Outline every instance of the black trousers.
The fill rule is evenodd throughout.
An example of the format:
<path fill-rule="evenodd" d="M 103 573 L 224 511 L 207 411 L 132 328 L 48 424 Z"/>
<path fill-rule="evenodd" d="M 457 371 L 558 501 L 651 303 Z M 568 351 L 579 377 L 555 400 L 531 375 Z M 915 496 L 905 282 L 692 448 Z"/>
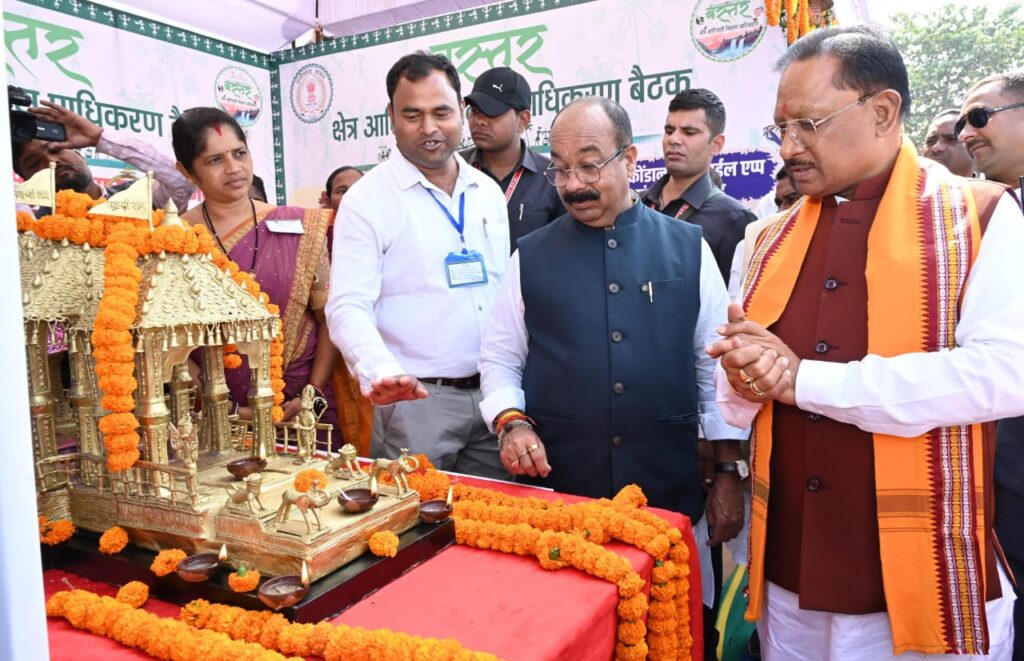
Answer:
<path fill-rule="evenodd" d="M 1024 496 L 997 483 L 995 485 L 995 531 L 1005 553 L 1016 582 L 1015 590 L 1017 598 L 1014 610 L 1014 644 L 1013 661 L 1024 661 Z"/>

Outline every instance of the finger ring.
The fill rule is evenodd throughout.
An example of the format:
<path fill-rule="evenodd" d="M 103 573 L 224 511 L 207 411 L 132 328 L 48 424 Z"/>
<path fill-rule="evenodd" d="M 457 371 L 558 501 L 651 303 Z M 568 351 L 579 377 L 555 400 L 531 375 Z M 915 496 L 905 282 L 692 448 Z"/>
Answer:
<path fill-rule="evenodd" d="M 517 457 L 516 461 L 520 461 L 522 458 L 527 456 L 530 454 L 529 450 L 526 452 L 525 452 Z"/>
<path fill-rule="evenodd" d="M 751 379 L 748 383 L 750 389 L 756 397 L 764 397 L 766 394 L 766 392 L 760 388 L 757 384 L 755 380 Z"/>
<path fill-rule="evenodd" d="M 539 448 L 538 444 L 534 443 L 527 447 L 527 454 L 538 449 Z"/>
<path fill-rule="evenodd" d="M 510 463 L 514 465 L 520 463 L 520 459 L 518 457 L 511 462 Z"/>
<path fill-rule="evenodd" d="M 741 368 L 738 372 L 741 379 L 744 383 L 748 384 L 752 383 L 755 379 L 751 377 Z"/>

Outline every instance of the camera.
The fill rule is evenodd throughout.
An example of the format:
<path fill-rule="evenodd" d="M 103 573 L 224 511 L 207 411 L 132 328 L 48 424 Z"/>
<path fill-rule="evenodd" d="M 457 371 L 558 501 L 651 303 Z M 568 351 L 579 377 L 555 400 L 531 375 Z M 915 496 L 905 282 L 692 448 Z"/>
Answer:
<path fill-rule="evenodd" d="M 20 87 L 8 85 L 7 89 L 10 105 L 10 121 L 11 139 L 14 144 L 24 144 L 36 139 L 47 141 L 61 142 L 67 139 L 65 127 L 60 123 L 37 119 L 33 114 L 24 110 L 18 110 L 17 107 L 28 107 L 33 104 L 31 97 Z"/>

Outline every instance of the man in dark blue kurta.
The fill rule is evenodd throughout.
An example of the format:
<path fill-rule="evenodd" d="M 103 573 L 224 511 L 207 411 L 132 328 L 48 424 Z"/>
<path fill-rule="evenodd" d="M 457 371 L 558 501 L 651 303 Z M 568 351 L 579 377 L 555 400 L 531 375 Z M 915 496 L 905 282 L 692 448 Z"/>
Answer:
<path fill-rule="evenodd" d="M 481 408 L 486 421 L 503 421 L 499 428 L 502 462 L 515 476 L 559 491 L 594 497 L 609 497 L 629 483 L 640 484 L 652 505 L 685 513 L 696 523 L 701 516 L 704 498 L 697 449 L 698 424 L 714 443 L 717 474 L 709 472 L 708 520 L 714 543 L 735 537 L 742 523 L 742 482 L 747 466 L 739 460 L 738 440 L 745 432 L 723 424 L 714 401 L 713 366 L 703 349 L 717 338 L 716 329 L 726 318 L 727 295 L 713 257 L 697 226 L 669 218 L 638 203 L 628 186 L 637 159 L 627 115 L 615 102 L 590 97 L 565 107 L 551 129 L 552 165 L 547 172 L 569 213 L 520 240 L 484 335 L 480 368 L 484 398 Z"/>

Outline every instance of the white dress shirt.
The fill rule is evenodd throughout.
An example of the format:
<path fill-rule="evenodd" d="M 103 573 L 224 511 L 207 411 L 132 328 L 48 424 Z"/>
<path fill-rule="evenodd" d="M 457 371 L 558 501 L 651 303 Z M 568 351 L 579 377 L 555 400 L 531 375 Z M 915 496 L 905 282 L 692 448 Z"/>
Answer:
<path fill-rule="evenodd" d="M 406 374 L 422 377 L 460 378 L 475 375 L 482 332 L 508 261 L 509 238 L 505 197 L 496 183 L 455 155 L 459 171 L 452 196 L 430 183 L 418 168 L 396 151 L 389 160 L 370 171 L 345 195 L 336 221 L 330 295 L 325 311 L 331 338 L 340 349 L 351 372 L 358 377 L 364 395 L 370 392 L 370 383 L 384 377 Z M 462 253 L 459 234 L 430 193 L 458 220 L 460 195 L 465 193 L 465 248 L 481 253 L 486 267 L 487 284 L 449 288 L 445 260 L 450 253 Z"/>
<path fill-rule="evenodd" d="M 153 204 L 159 207 L 164 207 L 168 199 L 173 199 L 178 209 L 184 213 L 195 188 L 175 167 L 176 161 L 148 143 L 138 139 L 126 132 L 103 129 L 96 146 L 98 152 L 112 156 L 133 166 L 143 173 L 149 171 L 153 172 Z"/>
<path fill-rule="evenodd" d="M 518 250 L 512 257 L 484 335 L 479 362 L 483 400 L 480 407 L 484 419 L 490 427 L 498 413 L 509 408 L 526 409 L 526 398 L 522 386 L 522 377 L 528 353 L 528 334 L 525 323 L 525 306 L 521 288 L 519 255 Z M 699 292 L 701 304 L 694 335 L 692 339 L 695 362 L 701 437 L 710 440 L 746 440 L 750 430 L 731 427 L 723 421 L 716 404 L 713 375 L 716 362 L 705 353 L 706 345 L 718 339 L 717 330 L 727 319 L 728 296 L 713 255 L 707 243 L 702 238 Z"/>
<path fill-rule="evenodd" d="M 912 438 L 938 427 L 989 421 L 1024 414 L 1024 285 L 1024 260 L 1020 259 L 1024 241 L 1024 216 L 1008 194 L 997 203 L 964 289 L 960 321 L 955 329 L 956 348 L 947 351 L 909 353 L 887 358 L 869 354 L 862 360 L 845 363 L 802 360 L 796 378 L 796 404 L 800 409 L 856 426 L 864 431 Z M 716 374 L 717 396 L 724 418 L 734 425 L 750 425 L 762 405 L 742 399 L 732 389 L 720 366 Z"/>

